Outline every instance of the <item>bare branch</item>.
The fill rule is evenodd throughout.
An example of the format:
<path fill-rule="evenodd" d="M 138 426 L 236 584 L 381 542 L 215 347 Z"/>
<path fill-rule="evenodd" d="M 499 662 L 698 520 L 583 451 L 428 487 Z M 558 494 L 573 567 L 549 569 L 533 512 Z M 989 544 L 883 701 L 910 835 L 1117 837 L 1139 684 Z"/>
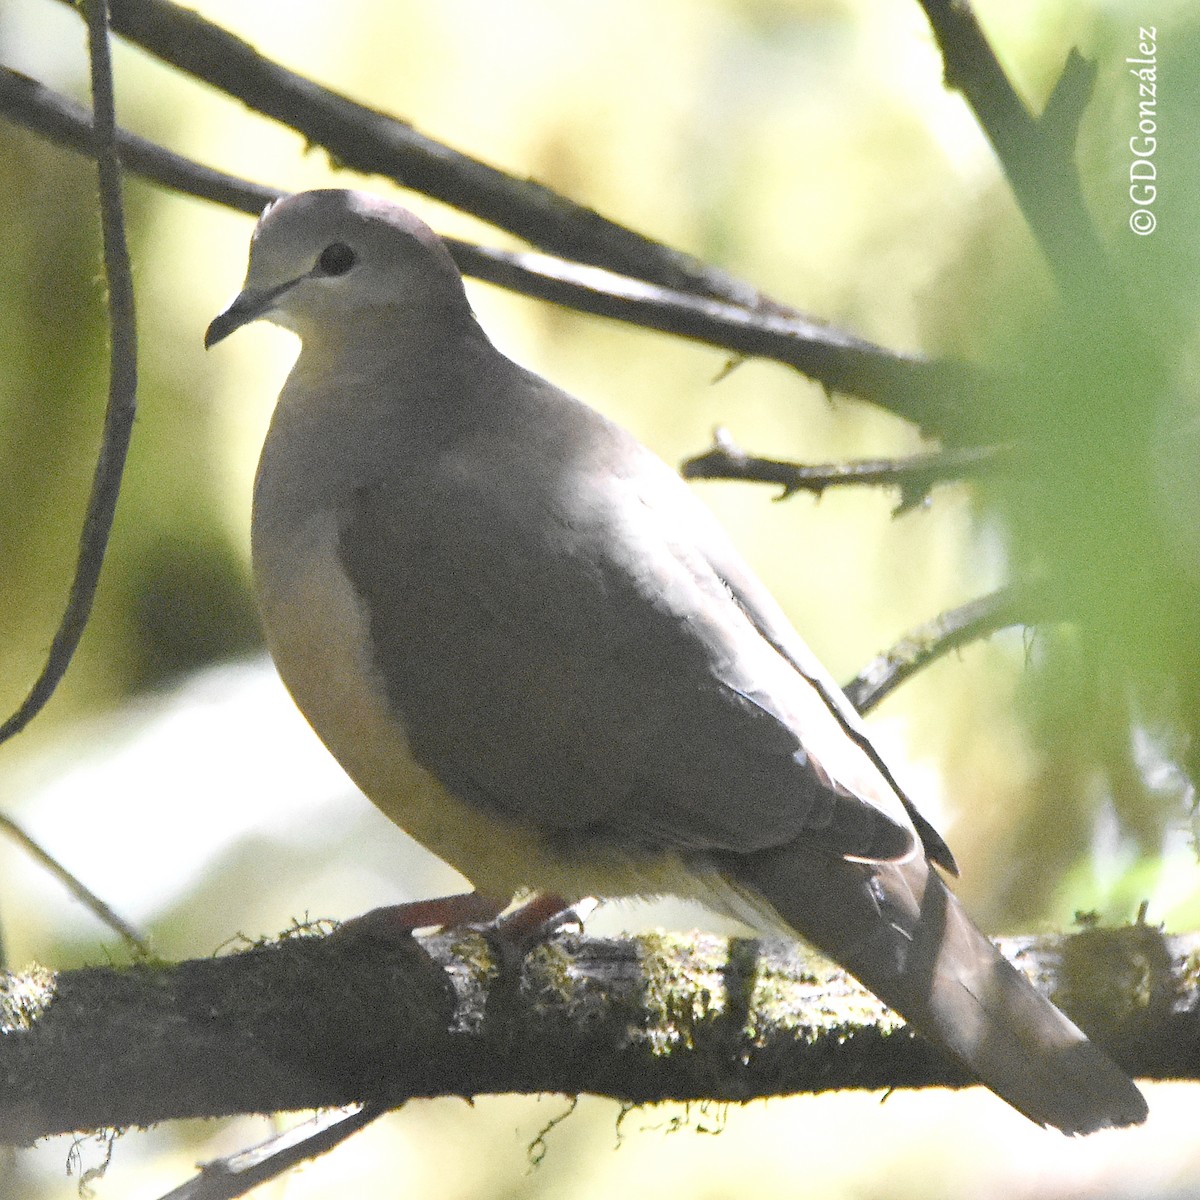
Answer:
<path fill-rule="evenodd" d="M 68 668 L 89 617 L 111 529 L 136 410 L 136 328 L 132 279 L 125 237 L 121 190 L 121 170 L 115 146 L 115 123 L 112 72 L 109 51 L 105 0 L 86 0 L 86 10 L 93 100 L 95 112 L 93 150 L 97 163 L 111 342 L 109 392 L 101 446 L 85 517 L 76 566 L 64 614 L 53 639 L 44 669 L 17 710 L 0 727 L 0 744 L 21 732 L 45 706 Z"/>
<path fill-rule="evenodd" d="M 998 384 L 969 364 L 902 355 L 808 319 L 717 301 L 540 254 L 504 251 L 446 238 L 459 267 L 467 274 L 523 294 L 586 312 L 680 336 L 743 355 L 761 357 L 796 368 L 831 389 L 875 403 L 931 431 L 953 438 L 977 421 L 979 413 L 1003 410 L 993 399 Z M 121 130 L 117 141 L 125 165 L 163 185 L 255 215 L 282 191 L 223 174 Z M 0 112 L 62 145 L 83 152 L 90 152 L 90 117 L 81 107 L 19 74 L 0 68 Z"/>
<path fill-rule="evenodd" d="M 119 127 L 114 133 L 121 163 L 125 168 L 169 188 L 255 216 L 284 193 L 280 191 L 220 172 L 177 154 Z M 0 113 L 58 145 L 92 157 L 96 146 L 91 113 L 79 104 L 15 70 L 0 66 Z"/>
<path fill-rule="evenodd" d="M 263 56 L 249 44 L 188 9 L 165 0 L 113 0 L 113 30 L 164 61 L 221 90 L 328 150 L 338 165 L 368 174 L 378 174 L 477 216 L 553 253 L 677 289 L 710 295 L 744 307 L 780 307 L 740 280 L 609 220 L 542 185 L 475 160 L 418 132 L 409 124 L 314 83 Z"/>
<path fill-rule="evenodd" d="M 8 816 L 0 812 L 0 828 L 49 873 L 55 877 L 75 899 L 124 940 L 133 953 L 148 958 L 151 952 L 147 940 L 136 928 L 117 913 Z"/>
<path fill-rule="evenodd" d="M 938 658 L 973 641 L 983 639 L 1008 626 L 1031 623 L 1036 619 L 1028 593 L 1006 587 L 947 611 L 908 633 L 897 643 L 866 666 L 843 690 L 859 713 L 866 714 L 904 682 Z"/>
<path fill-rule="evenodd" d="M 609 220 L 538 183 L 507 173 L 437 142 L 405 123 L 310 81 L 268 59 L 240 38 L 169 0 L 113 0 L 113 26 L 117 32 L 168 63 L 221 90 L 328 150 L 338 164 L 369 174 L 376 173 L 477 216 L 555 254 L 682 291 L 706 295 L 740 306 L 795 315 L 794 311 L 726 273 Z M 957 0 L 921 0 L 944 56 L 947 84 L 963 91 L 995 147 L 1021 206 L 1061 283 L 1077 282 L 1081 263 L 1088 262 L 1099 272 L 1105 259 L 1090 223 L 1070 154 L 1062 154 L 1065 134 L 1071 138 L 1091 89 L 1077 55 L 1068 62 L 1053 119 L 1044 126 L 1028 113 L 992 52 L 968 4 Z M 1067 120 L 1068 100 L 1075 113 Z"/>
<path fill-rule="evenodd" d="M 534 948 L 517 973 L 498 968 L 483 937 L 462 930 L 411 940 L 360 927 L 328 936 L 301 936 L 227 957 L 179 963 L 0 976 L 0 1138 L 17 1143 L 68 1130 L 150 1124 L 167 1119 L 340 1106 L 362 1102 L 390 1109 L 415 1096 L 586 1091 L 635 1103 L 696 1098 L 732 1100 L 839 1089 L 963 1085 L 965 1074 L 841 971 L 792 943 L 659 934 L 618 941 L 563 936 Z M 1002 942 L 1002 949 L 1125 1067 L 1152 1077 L 1200 1078 L 1196 982 L 1189 965 L 1200 938 L 1167 938 L 1141 924 L 1127 929 Z"/>
<path fill-rule="evenodd" d="M 450 241 L 450 249 L 466 274 L 576 309 L 793 367 L 830 390 L 873 402 L 926 430 L 954 438 L 977 426 L 979 413 L 1000 409 L 988 399 L 996 385 L 985 373 L 964 362 L 900 354 L 803 317 L 754 310 L 665 288 L 535 253 L 502 251 Z"/>
<path fill-rule="evenodd" d="M 1041 120 L 1030 114 L 996 57 L 968 0 L 920 0 L 942 54 L 946 86 L 963 93 L 995 151 L 1016 199 L 1064 295 L 1074 300 L 1112 294 L 1116 283 L 1089 215 L 1074 160 L 1075 142 L 1079 121 L 1090 97 L 1095 75 L 1094 67 L 1073 51 Z"/>
<path fill-rule="evenodd" d="M 381 1110 L 371 1106 L 353 1106 L 351 1110 L 322 1113 L 305 1123 L 269 1139 L 260 1145 L 202 1165 L 200 1173 L 183 1185 L 163 1196 L 160 1200 L 235 1200 L 256 1187 L 280 1176 L 295 1166 L 332 1150 L 383 1114 Z"/>
<path fill-rule="evenodd" d="M 989 446 L 927 452 L 901 458 L 862 460 L 816 466 L 750 455 L 740 448 L 723 427 L 714 431 L 714 445 L 707 451 L 683 462 L 680 474 L 690 479 L 747 481 L 778 485 L 783 489 L 777 500 L 787 499 L 801 490 L 820 496 L 828 487 L 852 485 L 896 487 L 902 493 L 897 513 L 922 503 L 936 483 L 957 481 L 1004 464 L 1012 454 L 1010 446 Z"/>

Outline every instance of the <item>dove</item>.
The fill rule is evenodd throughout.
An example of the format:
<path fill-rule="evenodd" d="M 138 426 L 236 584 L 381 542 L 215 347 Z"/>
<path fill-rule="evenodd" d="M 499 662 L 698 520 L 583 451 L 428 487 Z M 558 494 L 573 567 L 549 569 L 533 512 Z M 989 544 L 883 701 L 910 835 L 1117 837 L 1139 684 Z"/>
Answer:
<path fill-rule="evenodd" d="M 260 318 L 296 333 L 302 346 L 273 413 L 256 477 L 252 521 L 253 576 L 267 643 L 285 685 L 321 740 L 369 799 L 400 827 L 467 877 L 490 912 L 524 888 L 571 903 L 589 897 L 680 896 L 816 946 L 1029 1119 L 1072 1135 L 1142 1122 L 1148 1106 L 1130 1078 L 999 953 L 968 917 L 943 878 L 956 870 L 948 847 L 900 789 L 849 703 L 706 507 L 673 470 L 614 422 L 501 354 L 479 325 L 449 250 L 428 226 L 394 201 L 361 192 L 329 188 L 296 194 L 268 206 L 253 233 L 244 288 L 206 330 L 207 347 Z"/>

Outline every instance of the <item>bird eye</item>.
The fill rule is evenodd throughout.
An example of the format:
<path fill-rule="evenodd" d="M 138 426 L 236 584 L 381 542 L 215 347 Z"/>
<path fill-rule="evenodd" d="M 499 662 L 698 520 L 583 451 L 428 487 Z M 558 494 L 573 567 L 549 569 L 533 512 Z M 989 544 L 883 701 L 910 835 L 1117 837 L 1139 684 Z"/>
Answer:
<path fill-rule="evenodd" d="M 344 243 L 336 242 L 326 247 L 321 253 L 317 260 L 316 267 L 321 274 L 329 276 L 339 276 L 348 272 L 357 260 L 354 250 Z"/>

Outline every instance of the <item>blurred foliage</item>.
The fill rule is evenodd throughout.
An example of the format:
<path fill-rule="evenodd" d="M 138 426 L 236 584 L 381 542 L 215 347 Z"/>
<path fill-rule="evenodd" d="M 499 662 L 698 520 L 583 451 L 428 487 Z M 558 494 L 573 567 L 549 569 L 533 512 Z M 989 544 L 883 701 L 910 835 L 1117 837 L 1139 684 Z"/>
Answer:
<path fill-rule="evenodd" d="M 1197 213 L 1187 198 L 1199 182 L 1196 139 L 1200 99 L 1195 73 L 1200 33 L 1194 16 L 1158 25 L 1159 91 L 1153 114 L 1159 128 L 1157 232 L 1142 238 L 1129 232 L 1129 141 L 1138 129 L 1138 85 L 1124 59 L 1137 56 L 1137 24 L 1097 14 L 1077 34 L 1083 54 L 1099 63 L 1097 87 L 1081 127 L 1079 167 L 1120 285 L 1112 294 L 1088 295 L 1074 312 L 1061 304 L 1026 233 L 993 234 L 994 204 L 986 204 L 954 270 L 971 303 L 952 325 L 973 355 L 1016 378 L 1011 411 L 979 414 L 982 437 L 1012 437 L 1022 449 L 1019 471 L 983 482 L 977 496 L 1003 530 L 1013 577 L 1037 582 L 1048 610 L 1067 619 L 1040 629 L 1021 688 L 1021 708 L 1040 765 L 997 850 L 1011 870 L 997 897 L 1014 917 L 1027 921 L 1046 911 L 1069 872 L 1078 884 L 1096 847 L 1096 827 L 1114 818 L 1117 844 L 1106 848 L 1126 862 L 1126 877 L 1097 898 L 1109 915 L 1127 916 L 1135 879 L 1145 888 L 1162 853 L 1189 817 L 1200 737 L 1200 648 L 1195 619 L 1200 599 L 1196 472 L 1200 449 L 1195 350 Z M 943 349 L 959 349 L 945 327 L 933 337 Z M 1150 760 L 1135 750 L 1149 739 L 1157 748 Z M 1163 759 L 1176 767 L 1162 782 Z"/>

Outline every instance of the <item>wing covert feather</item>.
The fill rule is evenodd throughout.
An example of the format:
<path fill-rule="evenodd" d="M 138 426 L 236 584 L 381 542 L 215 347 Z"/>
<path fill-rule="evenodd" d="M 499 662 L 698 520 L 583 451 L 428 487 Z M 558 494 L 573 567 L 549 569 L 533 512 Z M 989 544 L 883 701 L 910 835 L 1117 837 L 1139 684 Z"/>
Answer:
<path fill-rule="evenodd" d="M 701 549 L 720 530 L 678 479 L 655 457 L 599 418 L 586 437 L 544 440 L 538 455 L 492 428 L 442 447 L 435 469 L 415 466 L 398 485 L 395 471 L 352 494 L 341 525 L 341 560 L 366 606 L 380 685 L 403 722 L 416 756 L 462 799 L 530 821 L 553 839 L 596 839 L 641 849 L 753 851 L 784 844 L 800 835 L 837 852 L 871 858 L 902 858 L 915 843 L 909 822 L 814 756 L 803 725 L 824 721 L 824 737 L 849 742 L 815 691 L 762 635 Z M 526 474 L 514 488 L 512 470 L 518 457 Z"/>

